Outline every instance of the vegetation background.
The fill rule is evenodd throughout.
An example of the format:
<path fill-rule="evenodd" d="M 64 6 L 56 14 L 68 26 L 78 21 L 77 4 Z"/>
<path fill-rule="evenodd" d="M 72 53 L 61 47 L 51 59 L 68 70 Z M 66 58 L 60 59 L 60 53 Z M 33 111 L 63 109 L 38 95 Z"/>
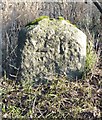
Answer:
<path fill-rule="evenodd" d="M 102 81 L 102 55 L 101 57 L 102 51 L 102 24 L 100 21 L 100 17 L 101 15 L 97 8 L 91 3 L 86 4 L 82 2 L 66 2 L 66 0 L 62 0 L 62 2 L 40 2 L 42 1 L 36 2 L 14 2 L 6 1 L 1 3 L 2 21 L 2 66 L 3 76 L 1 80 L 0 86 L 2 90 L 2 117 L 5 118 L 29 118 L 58 119 L 56 118 L 65 119 L 79 119 L 77 118 L 88 120 L 95 119 L 101 119 L 101 113 L 102 107 L 101 103 L 102 87 L 101 89 Z M 19 69 L 15 67 L 16 65 L 16 57 L 17 59 L 16 51 L 19 31 L 28 23 L 32 21 L 42 15 L 47 15 L 52 18 L 57 18 L 59 15 L 69 20 L 85 33 L 87 35 L 87 39 L 89 51 L 87 52 L 88 58 L 86 67 L 90 66 L 87 72 L 82 80 L 78 80 L 73 82 L 69 81 L 65 77 L 61 76 L 61 78 L 54 77 L 52 81 L 48 81 L 49 85 L 41 85 L 36 88 L 32 85 L 33 81 L 23 81 L 20 83 L 16 83 L 16 76 L 13 75 L 13 72 Z M 98 58 L 94 60 L 94 56 L 95 52 Z M 90 48 L 90 42 L 91 41 L 92 45 Z M 90 51 L 91 48 L 91 53 Z"/>

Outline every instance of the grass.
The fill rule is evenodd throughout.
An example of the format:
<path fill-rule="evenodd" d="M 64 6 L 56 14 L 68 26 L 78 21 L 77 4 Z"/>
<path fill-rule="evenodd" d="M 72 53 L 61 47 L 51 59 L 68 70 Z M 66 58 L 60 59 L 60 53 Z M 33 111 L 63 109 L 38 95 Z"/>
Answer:
<path fill-rule="evenodd" d="M 69 120 L 74 120 L 78 119 L 83 120 L 101 120 L 101 108 L 102 110 L 101 103 L 101 95 L 102 77 L 98 74 L 94 74 L 93 69 L 95 69 L 96 65 L 96 59 L 97 55 L 93 49 L 93 44 L 90 40 L 87 45 L 87 49 L 86 66 L 84 75 L 83 79 L 71 81 L 66 78 L 66 76 L 54 76 L 50 79 L 47 79 L 46 83 L 41 83 L 43 84 L 36 85 L 33 80 L 28 80 L 24 81 L 22 80 L 19 82 L 8 79 L 6 75 L 1 79 L 0 88 L 1 86 L 2 96 L 2 117 L 8 119 L 40 119 L 49 120 L 53 119 L 54 120 L 58 119 Z"/>
<path fill-rule="evenodd" d="M 94 53 L 93 48 L 88 44 L 87 54 L 86 65 L 85 77 L 83 79 L 75 81 L 70 81 L 64 76 L 53 76 L 53 78 L 48 80 L 46 84 L 40 84 L 37 86 L 35 86 L 34 81 L 30 80 L 22 81 L 17 83 L 16 81 L 8 79 L 8 78 L 5 73 L 5 75 L 0 80 L 1 80 L 0 85 L 0 95 L 2 95 L 2 98 L 0 102 L 0 105 L 2 105 L 2 119 L 22 119 L 26 120 L 30 119 L 39 120 L 37 119 L 51 120 L 51 119 L 55 120 L 59 119 L 64 120 L 77 120 L 75 119 L 84 120 L 101 120 L 102 111 L 102 98 L 101 100 L 102 92 L 102 75 L 100 75 L 99 71 L 102 71 L 101 69 L 97 68 L 95 64 L 96 60 L 94 59 L 93 59 L 95 54 Z M 30 3 L 23 3 L 25 4 L 22 8 L 22 4 L 19 3 L 14 6 L 11 2 L 10 4 L 6 4 L 8 5 L 2 9 L 4 9 L 3 14 L 3 26 L 7 26 L 8 27 L 4 27 L 6 32 L 7 32 L 7 37 L 6 39 L 3 33 L 4 45 L 6 46 L 3 46 L 4 50 L 4 56 L 10 56 L 9 60 L 11 61 L 12 57 L 10 55 L 9 51 L 13 51 L 15 52 L 12 44 L 13 40 L 17 41 L 17 36 L 15 36 L 21 28 L 21 26 L 24 26 L 31 21 L 36 18 L 37 14 L 35 13 L 39 13 L 38 7 L 38 3 L 34 3 L 33 7 L 30 10 Z M 75 10 L 77 16 L 75 18 L 79 15 L 78 20 L 73 22 L 80 25 L 78 26 L 83 25 L 80 28 L 84 29 L 85 22 L 85 17 L 87 13 L 82 12 L 80 8 L 81 7 L 76 6 L 77 10 L 79 7 L 79 11 Z M 69 14 L 68 18 L 73 18 L 74 14 L 72 16 L 73 11 L 72 11 L 66 15 L 62 15 L 67 18 Z M 12 14 L 14 10 L 17 10 L 16 14 Z M 96 27 L 95 29 L 90 29 L 96 31 L 93 33 L 96 33 L 99 29 L 97 31 Z M 62 10 L 61 12 L 66 14 L 67 13 L 66 12 Z M 97 72 L 97 73 L 92 70 L 94 69 L 99 72 Z M 63 7 L 67 10 L 68 6 L 65 7 L 67 8 Z M 13 48 L 10 50 L 9 46 Z M 7 62 L 4 62 L 4 67 L 6 63 Z M 14 20 L 14 24 L 10 24 L 13 22 Z M 99 25 L 99 22 L 95 24 Z M 61 16 L 59 19 L 62 20 Z M 83 18 L 84 20 L 82 24 L 82 22 Z M 91 36 L 87 35 L 89 39 L 89 37 Z M 48 9 L 47 13 L 50 10 Z M 57 6 L 55 9 L 57 10 Z M 95 17 L 97 18 L 95 13 Z M 38 21 L 34 21 L 32 22 L 36 22 Z M 2 58 L 5 59 L 5 57 Z M 17 24 L 15 23 L 18 22 Z"/>
<path fill-rule="evenodd" d="M 93 84 L 91 80 L 87 78 L 86 80 L 80 80 L 75 82 L 69 81 L 66 77 L 62 76 L 59 77 L 55 76 L 50 80 L 47 80 L 47 84 L 40 84 L 37 86 L 34 85 L 34 81 L 29 80 L 25 81 L 22 81 L 22 82 L 18 84 L 14 81 L 7 79 L 3 79 L 2 82 L 2 112 L 3 118 L 14 119 L 18 118 L 21 119 L 27 119 L 31 118 L 33 119 L 37 119 L 37 118 L 50 120 L 51 119 L 63 119 L 67 120 L 72 119 L 82 119 L 89 120 L 95 118 L 97 119 L 101 117 L 101 110 L 100 112 L 101 104 L 100 106 L 101 98 L 101 93 L 100 82 L 102 85 L 102 80 L 97 80 L 97 84 Z"/>
<path fill-rule="evenodd" d="M 97 55 L 94 49 L 93 48 L 93 42 L 92 41 L 88 41 L 86 48 L 86 61 L 85 65 L 86 69 L 85 67 L 85 73 L 87 73 L 93 70 L 94 67 L 96 63 L 97 59 Z"/>
<path fill-rule="evenodd" d="M 101 108 L 102 110 L 101 103 L 101 96 L 102 76 L 93 73 L 93 68 L 95 68 L 96 62 L 96 55 L 94 50 L 93 49 L 92 42 L 89 42 L 91 43 L 87 45 L 87 54 L 85 76 L 83 79 L 71 81 L 66 78 L 66 76 L 54 76 L 50 79 L 47 79 L 46 83 L 41 83 L 43 84 L 36 85 L 33 80 L 28 80 L 24 81 L 22 80 L 19 82 L 14 81 L 7 78 L 6 75 L 1 79 L 1 83 L 0 85 L 2 93 L 2 116 L 3 118 L 12 119 L 40 119 L 49 120 L 51 119 L 56 120 L 54 119 L 73 120 L 79 119 L 82 120 L 101 120 Z"/>
<path fill-rule="evenodd" d="M 102 87 L 101 89 L 102 83 L 102 76 L 93 72 L 93 68 L 94 70 L 96 66 L 96 55 L 94 50 L 93 49 L 93 44 L 94 43 L 90 42 L 87 45 L 87 55 L 86 64 L 85 75 L 83 79 L 71 81 L 66 78 L 66 76 L 54 76 L 50 79 L 47 79 L 46 84 L 44 83 L 37 85 L 35 84 L 33 80 L 28 80 L 24 81 L 22 80 L 19 82 L 8 79 L 6 75 L 1 79 L 0 88 L 1 86 L 2 96 L 2 118 L 11 119 L 34 119 L 34 120 L 38 119 L 51 120 L 51 119 L 55 120 L 59 119 L 64 120 L 74 120 L 78 119 L 83 120 L 101 120 L 101 110 L 102 108 L 101 103 L 101 99 L 102 91 L 101 93 Z"/>

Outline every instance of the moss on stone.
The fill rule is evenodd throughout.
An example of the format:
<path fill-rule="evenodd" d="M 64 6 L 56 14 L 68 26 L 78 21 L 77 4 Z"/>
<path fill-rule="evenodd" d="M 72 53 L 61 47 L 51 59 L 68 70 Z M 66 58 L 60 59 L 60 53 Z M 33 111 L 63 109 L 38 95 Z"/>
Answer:
<path fill-rule="evenodd" d="M 72 23 L 68 20 L 65 20 L 69 23 Z"/>
<path fill-rule="evenodd" d="M 60 17 L 59 15 L 58 20 L 64 20 L 64 19 L 61 15 Z"/>
<path fill-rule="evenodd" d="M 49 18 L 49 16 L 40 16 L 40 17 L 29 23 L 24 27 L 28 27 L 26 26 L 30 27 L 29 26 L 38 24 L 38 22 L 46 18 L 47 19 L 51 20 L 55 20 L 55 18 Z M 60 20 L 64 20 L 71 24 L 71 22 L 69 20 L 65 20 L 61 15 L 60 17 L 59 15 L 58 20 L 62 21 Z M 75 28 L 77 26 L 72 24 Z"/>
<path fill-rule="evenodd" d="M 55 18 L 50 18 L 50 20 L 55 20 Z"/>
<path fill-rule="evenodd" d="M 82 50 L 79 51 L 79 47 L 80 49 L 85 49 L 84 51 L 86 50 L 85 46 L 86 44 L 86 36 L 79 30 L 74 27 L 73 26 L 68 20 L 64 20 L 64 18 L 60 16 L 59 17 L 58 19 L 52 18 L 47 17 L 49 16 L 42 16 L 36 19 L 32 22 L 28 24 L 26 29 L 27 31 L 26 45 L 24 47 L 22 53 L 22 58 L 21 65 L 22 63 L 21 69 L 23 69 L 23 71 L 21 73 L 21 78 L 24 79 L 35 79 L 37 75 L 43 74 L 42 77 L 45 77 L 52 74 L 53 75 L 57 74 L 58 76 L 62 71 L 69 77 L 67 78 L 73 79 L 77 77 L 80 78 L 81 74 L 83 71 L 83 67 L 85 62 L 84 57 L 86 55 L 85 52 L 82 53 Z M 30 74 L 27 73 L 28 69 L 30 73 Z M 81 42 L 81 40 L 82 39 L 85 41 Z M 83 42 L 85 42 L 85 45 L 83 45 Z M 77 75 L 78 75 L 80 76 L 78 77 Z M 76 53 L 75 51 L 76 48 Z M 78 31 L 78 35 L 77 33 Z M 70 41 L 70 45 L 69 43 Z"/>
<path fill-rule="evenodd" d="M 75 27 L 78 27 L 74 24 L 72 24 L 69 20 L 65 20 L 68 21 L 66 22 L 71 24 Z"/>
<path fill-rule="evenodd" d="M 47 16 L 42 16 L 38 18 L 31 22 L 26 25 L 26 27 L 32 25 L 38 24 L 39 20 L 40 22 L 41 20 L 46 18 L 49 19 L 49 17 Z"/>

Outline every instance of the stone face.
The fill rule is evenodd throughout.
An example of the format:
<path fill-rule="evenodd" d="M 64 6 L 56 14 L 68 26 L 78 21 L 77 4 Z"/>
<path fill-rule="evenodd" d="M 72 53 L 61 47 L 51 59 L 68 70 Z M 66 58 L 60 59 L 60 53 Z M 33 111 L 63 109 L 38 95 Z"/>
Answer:
<path fill-rule="evenodd" d="M 20 66 L 20 75 L 21 79 L 25 80 L 28 79 L 32 79 L 36 80 L 36 78 L 46 78 L 50 76 L 64 74 L 68 76 L 68 78 L 73 79 L 77 77 L 80 78 L 81 75 L 84 70 L 85 61 L 86 53 L 86 35 L 76 27 L 67 21 L 68 20 L 54 19 L 44 18 L 38 22 L 25 28 L 20 32 L 18 47 L 18 52 L 17 67 Z"/>

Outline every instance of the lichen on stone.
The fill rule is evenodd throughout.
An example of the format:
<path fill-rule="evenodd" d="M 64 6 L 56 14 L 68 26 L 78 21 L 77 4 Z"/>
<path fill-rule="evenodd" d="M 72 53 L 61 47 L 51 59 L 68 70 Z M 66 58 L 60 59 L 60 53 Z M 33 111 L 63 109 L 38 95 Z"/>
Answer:
<path fill-rule="evenodd" d="M 25 80 L 26 79 L 34 79 L 34 80 L 39 77 L 43 79 L 48 77 L 52 75 L 59 75 L 63 74 L 67 76 L 68 78 L 73 79 L 77 77 L 79 77 L 79 79 L 81 75 L 84 70 L 85 59 L 86 55 L 86 35 L 76 27 L 75 28 L 72 24 L 65 20 L 60 17 L 58 18 L 60 19 L 51 19 L 47 17 L 41 17 L 31 23 L 29 27 L 25 27 L 26 31 L 26 35 L 25 44 L 22 50 L 21 61 L 21 67 L 20 65 L 21 71 L 21 78 Z M 37 23 L 37 24 L 34 23 L 38 22 Z"/>
<path fill-rule="evenodd" d="M 64 20 L 64 19 L 61 15 L 60 17 L 59 15 L 58 20 Z"/>
<path fill-rule="evenodd" d="M 49 17 L 47 16 L 42 16 L 38 18 L 31 22 L 26 25 L 26 27 L 32 25 L 38 24 L 39 20 L 40 22 L 41 20 L 46 18 L 49 19 Z"/>

